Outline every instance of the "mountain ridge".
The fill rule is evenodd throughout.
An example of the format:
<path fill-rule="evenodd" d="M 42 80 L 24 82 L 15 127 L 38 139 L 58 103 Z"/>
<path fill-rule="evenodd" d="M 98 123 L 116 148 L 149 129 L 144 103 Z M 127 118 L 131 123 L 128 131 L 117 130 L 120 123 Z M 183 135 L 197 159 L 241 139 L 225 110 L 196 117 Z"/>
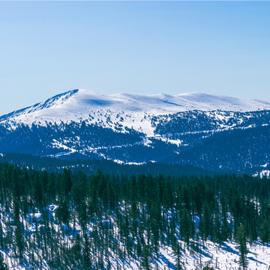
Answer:
<path fill-rule="evenodd" d="M 237 111 L 252 111 L 270 109 L 270 102 L 253 99 L 243 99 L 226 96 L 211 95 L 204 93 L 185 93 L 173 95 L 166 94 L 144 95 L 138 95 L 126 93 L 105 95 L 96 93 L 85 89 L 73 89 L 56 95 L 42 102 L 0 116 L 0 121 L 8 120 L 13 117 L 17 117 L 27 113 L 33 113 L 48 109 L 62 109 L 66 111 L 72 110 L 72 113 L 78 113 L 78 107 L 81 106 L 81 110 L 87 110 L 80 113 L 86 113 L 92 110 L 106 108 L 120 111 L 124 109 L 133 112 L 149 112 L 161 114 L 164 113 L 173 113 L 182 111 L 197 110 L 207 111 L 212 110 Z M 69 105 L 72 108 L 65 108 Z"/>
<path fill-rule="evenodd" d="M 0 152 L 10 152 L 45 157 L 54 157 L 62 159 L 86 159 L 91 160 L 98 159 L 109 160 L 123 164 L 143 164 L 149 162 L 163 162 L 172 164 L 189 165 L 212 171 L 218 170 L 231 171 L 239 173 L 256 173 L 260 172 L 262 164 L 270 164 L 270 150 L 267 143 L 270 130 L 270 104 L 265 101 L 247 101 L 236 98 L 203 94 L 182 94 L 173 96 L 165 94 L 153 95 L 140 95 L 124 94 L 100 95 L 84 90 L 75 89 L 57 95 L 42 102 L 0 117 Z"/>

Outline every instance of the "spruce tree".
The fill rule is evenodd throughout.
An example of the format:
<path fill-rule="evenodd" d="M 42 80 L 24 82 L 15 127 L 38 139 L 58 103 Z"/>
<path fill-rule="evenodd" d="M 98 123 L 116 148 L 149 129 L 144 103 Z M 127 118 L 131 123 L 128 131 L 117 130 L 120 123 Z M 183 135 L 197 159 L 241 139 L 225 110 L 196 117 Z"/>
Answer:
<path fill-rule="evenodd" d="M 0 270 L 8 270 L 8 267 L 4 261 L 4 259 L 2 254 L 0 251 Z"/>
<path fill-rule="evenodd" d="M 236 240 L 239 244 L 240 259 L 239 262 L 241 268 L 242 266 L 242 269 L 247 269 L 247 264 L 248 266 L 247 259 L 247 255 L 248 251 L 246 243 L 247 242 L 246 239 L 245 226 L 244 228 L 243 224 L 240 224 L 237 229 L 236 234 Z"/>

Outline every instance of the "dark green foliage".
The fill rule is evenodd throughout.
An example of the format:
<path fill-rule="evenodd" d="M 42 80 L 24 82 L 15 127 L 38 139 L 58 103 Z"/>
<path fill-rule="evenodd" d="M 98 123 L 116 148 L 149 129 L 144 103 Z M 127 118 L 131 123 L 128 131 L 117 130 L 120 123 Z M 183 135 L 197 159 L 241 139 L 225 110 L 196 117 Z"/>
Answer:
<path fill-rule="evenodd" d="M 214 268 L 212 267 L 206 266 L 202 269 L 205 270 L 214 270 Z"/>
<path fill-rule="evenodd" d="M 60 222 L 65 223 L 63 224 L 68 224 L 70 215 L 69 212 L 69 208 L 68 204 L 65 199 L 63 202 L 60 202 L 59 206 L 56 211 L 56 215 Z"/>
<path fill-rule="evenodd" d="M 0 270 L 8 270 L 8 268 L 6 264 L 4 262 L 3 256 L 1 252 L 0 254 Z"/>
<path fill-rule="evenodd" d="M 245 228 L 244 227 L 241 223 L 237 229 L 236 234 L 236 239 L 238 242 L 240 246 L 239 245 L 240 257 L 240 266 L 244 269 L 248 268 L 247 267 L 247 260 L 246 256 L 248 252 L 246 242 L 247 241 L 246 238 Z"/>
<path fill-rule="evenodd" d="M 247 242 L 253 242 L 260 239 L 269 244 L 269 224 L 270 208 L 269 204 L 270 182 L 266 179 L 259 179 L 247 176 L 179 177 L 137 175 L 131 176 L 104 175 L 101 171 L 91 177 L 81 173 L 74 174 L 66 170 L 62 174 L 54 173 L 40 172 L 18 168 L 10 165 L 0 165 L 0 203 L 1 209 L 0 250 L 14 250 L 13 256 L 25 264 L 27 258 L 31 258 L 32 269 L 41 269 L 45 261 L 53 269 L 110 269 L 111 265 L 110 258 L 117 256 L 119 267 L 131 258 L 140 263 L 142 269 L 153 269 L 153 262 L 159 255 L 160 248 L 166 246 L 171 248 L 175 257 L 175 269 L 184 269 L 184 249 L 188 248 L 193 252 L 199 252 L 200 246 L 193 240 L 205 241 L 209 239 L 219 244 L 230 239 L 236 240 L 239 244 L 240 257 L 239 261 L 242 268 L 247 268 Z M 9 225 L 10 230 L 4 233 L 2 229 L 2 222 Z M 0 270 L 5 269 L 2 262 L 0 259 Z M 38 252 L 39 256 L 34 255 Z"/>

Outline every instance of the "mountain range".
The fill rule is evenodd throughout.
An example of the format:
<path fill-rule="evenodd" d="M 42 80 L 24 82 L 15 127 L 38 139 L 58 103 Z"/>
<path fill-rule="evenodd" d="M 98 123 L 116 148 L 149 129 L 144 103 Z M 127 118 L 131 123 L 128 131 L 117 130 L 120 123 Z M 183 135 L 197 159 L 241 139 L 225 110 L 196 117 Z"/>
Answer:
<path fill-rule="evenodd" d="M 0 159 L 11 154 L 26 155 L 38 158 L 50 158 L 68 162 L 108 161 L 122 165 L 141 166 L 147 164 L 165 164 L 171 166 L 187 166 L 215 172 L 259 174 L 267 174 L 270 167 L 270 147 L 269 143 L 270 131 L 270 102 L 259 100 L 247 100 L 236 98 L 199 93 L 172 95 L 163 94 L 155 95 L 142 95 L 122 94 L 102 95 L 86 90 L 76 89 L 62 93 L 37 104 L 0 116 Z"/>

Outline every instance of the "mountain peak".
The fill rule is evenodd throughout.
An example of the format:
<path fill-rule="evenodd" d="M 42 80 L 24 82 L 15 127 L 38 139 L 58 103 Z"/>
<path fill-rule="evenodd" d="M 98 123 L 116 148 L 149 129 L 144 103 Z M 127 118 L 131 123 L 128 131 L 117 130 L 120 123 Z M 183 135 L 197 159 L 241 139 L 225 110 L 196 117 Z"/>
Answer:
<path fill-rule="evenodd" d="M 23 123 L 27 124 L 35 122 L 54 122 L 77 121 L 80 119 L 88 119 L 91 115 L 95 114 L 99 111 L 110 111 L 115 113 L 124 112 L 130 114 L 151 114 L 155 115 L 162 114 L 170 114 L 185 111 L 190 111 L 194 110 L 207 111 L 221 110 L 226 111 L 252 111 L 270 109 L 270 103 L 265 101 L 253 100 L 246 100 L 232 97 L 212 95 L 205 93 L 183 93 L 176 95 L 170 95 L 165 93 L 150 95 L 145 95 L 125 93 L 121 94 L 100 94 L 84 89 L 73 89 L 54 96 L 44 101 L 29 107 L 18 110 L 0 117 L 0 122 L 10 121 Z"/>
<path fill-rule="evenodd" d="M 13 118 L 18 116 L 35 112 L 50 108 L 60 104 L 62 104 L 69 98 L 75 94 L 79 92 L 79 89 L 76 89 L 72 90 L 66 91 L 60 94 L 58 94 L 50 98 L 49 98 L 43 102 L 37 103 L 31 106 L 26 107 L 12 112 L 4 115 L 0 117 L 0 121 L 6 120 L 12 117 Z"/>

